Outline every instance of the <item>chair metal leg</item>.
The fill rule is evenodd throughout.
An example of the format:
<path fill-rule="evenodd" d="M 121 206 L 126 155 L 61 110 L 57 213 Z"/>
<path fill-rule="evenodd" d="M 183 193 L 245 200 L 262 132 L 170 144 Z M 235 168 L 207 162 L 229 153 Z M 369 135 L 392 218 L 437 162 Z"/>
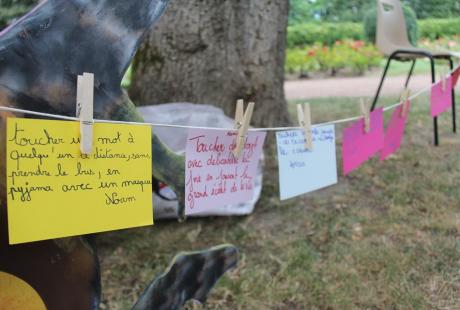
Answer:
<path fill-rule="evenodd" d="M 391 62 L 397 55 L 402 54 L 406 54 L 410 55 L 414 53 L 413 51 L 397 50 L 391 54 L 388 60 L 386 65 L 381 79 L 376 93 L 372 104 L 371 111 L 375 109 L 381 90 L 384 81 Z M 418 55 L 429 58 L 431 67 L 431 81 L 433 84 L 436 82 L 435 61 L 433 55 L 427 52 L 420 52 L 416 54 Z M 434 143 L 435 147 L 439 145 L 438 122 L 438 117 L 433 118 Z M 410 79 L 412 75 L 415 64 L 415 60 L 414 59 L 408 76 L 406 80 L 406 88 L 409 83 Z M 456 131 L 456 123 L 455 98 L 453 104 L 453 123 L 454 131 Z M 454 63 L 450 62 L 452 68 Z"/>
<path fill-rule="evenodd" d="M 372 111 L 375 109 L 383 84 L 384 81 L 391 62 L 393 58 L 393 55 L 391 55 L 388 59 L 387 63 L 386 65 L 381 79 L 376 93 L 372 103 L 371 110 Z"/>
<path fill-rule="evenodd" d="M 414 58 L 412 62 L 412 64 L 406 80 L 405 85 L 406 89 L 408 86 L 413 73 L 414 68 L 416 63 L 416 59 Z"/>
<path fill-rule="evenodd" d="M 434 145 L 437 146 L 439 145 L 438 126 L 438 118 L 436 117 L 433 118 L 434 134 Z M 433 85 L 436 81 L 435 72 L 435 62 L 433 57 L 429 57 L 431 66 L 431 78 Z"/>
<path fill-rule="evenodd" d="M 452 91 L 452 116 L 453 132 L 455 133 L 457 132 L 456 119 L 456 105 L 455 90 L 453 86 Z M 449 60 L 450 69 L 453 70 L 454 66 L 454 64 L 452 58 L 447 59 Z"/>

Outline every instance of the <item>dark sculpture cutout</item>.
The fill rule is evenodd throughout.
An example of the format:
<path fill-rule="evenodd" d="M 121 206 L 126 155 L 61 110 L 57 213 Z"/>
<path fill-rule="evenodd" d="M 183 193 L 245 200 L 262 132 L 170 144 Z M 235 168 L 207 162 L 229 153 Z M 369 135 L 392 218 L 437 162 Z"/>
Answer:
<path fill-rule="evenodd" d="M 153 309 L 179 309 L 189 300 L 196 300 L 202 303 L 206 301 L 206 296 L 220 277 L 228 270 L 236 266 L 238 258 L 238 250 L 233 246 L 229 245 L 225 245 L 200 252 L 182 253 L 177 255 L 173 260 L 167 271 L 150 284 L 132 310 Z"/>
<path fill-rule="evenodd" d="M 17 22 L 0 33 L 0 105 L 71 116 L 75 116 L 76 81 L 79 74 L 90 72 L 95 74 L 94 118 L 133 121 L 142 121 L 133 104 L 120 87 L 121 80 L 144 35 L 164 10 L 169 0 L 46 0 Z M 5 161 L 6 117 L 11 116 L 29 117 L 0 112 L 0 270 L 24 280 L 40 294 L 48 309 L 97 309 L 101 292 L 98 259 L 91 237 L 79 237 L 39 242 L 14 246 L 8 246 L 6 211 L 6 176 Z M 153 174 L 155 178 L 171 186 L 178 195 L 181 205 L 181 214 L 183 216 L 184 158 L 172 152 L 154 135 L 152 153 L 155 162 Z M 213 251 L 204 260 L 206 265 L 198 265 L 194 257 L 191 264 L 197 268 L 190 275 L 203 273 L 208 282 L 203 286 L 199 283 L 186 284 L 184 288 L 194 293 L 199 288 L 207 292 L 218 277 L 231 265 L 234 258 L 234 249 Z M 147 292 L 136 307 L 141 310 L 143 304 L 149 305 Z M 188 298 L 204 298 L 205 294 L 187 294 Z M 186 263 L 190 258 L 186 257 L 180 260 Z M 199 270 L 209 266 L 213 266 L 208 270 Z"/>

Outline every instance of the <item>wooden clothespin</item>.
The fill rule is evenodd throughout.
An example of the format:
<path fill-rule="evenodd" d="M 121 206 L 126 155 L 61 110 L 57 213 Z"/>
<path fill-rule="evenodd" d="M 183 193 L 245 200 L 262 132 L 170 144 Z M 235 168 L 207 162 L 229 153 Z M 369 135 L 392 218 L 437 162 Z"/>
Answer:
<path fill-rule="evenodd" d="M 370 132 L 371 127 L 370 126 L 370 112 L 368 104 L 365 100 L 361 98 L 361 104 L 360 102 L 361 108 L 361 112 L 363 117 L 364 123 L 364 131 L 366 134 Z"/>
<path fill-rule="evenodd" d="M 239 99 L 238 101 L 237 99 L 237 103 L 235 115 L 235 129 L 239 129 L 242 125 L 242 123 L 244 116 L 244 101 L 243 99 Z"/>
<path fill-rule="evenodd" d="M 233 153 L 235 157 L 239 157 L 244 147 L 245 142 L 246 138 L 253 112 L 254 108 L 254 102 L 249 102 L 248 106 L 240 122 L 241 124 L 238 129 L 238 131 L 236 139 L 236 146 L 234 150 L 233 149 Z M 237 107 L 237 117 L 240 117 L 241 113 L 244 108 L 243 103 L 243 101 L 241 101 L 241 105 L 238 100 Z M 238 110 L 238 104 L 242 107 Z M 236 120 L 236 121 L 238 125 L 238 120 Z"/>
<path fill-rule="evenodd" d="M 82 103 L 82 88 L 83 90 L 82 84 L 83 76 L 79 75 L 78 74 L 77 81 L 77 88 L 76 107 L 76 117 L 79 118 L 80 118 L 81 109 Z"/>
<path fill-rule="evenodd" d="M 447 87 L 446 74 L 446 70 L 443 68 L 441 71 L 441 77 L 440 77 L 441 79 L 442 91 L 445 92 Z"/>
<path fill-rule="evenodd" d="M 411 93 L 410 89 L 406 88 L 405 88 L 402 93 L 400 99 L 401 104 L 402 102 L 402 107 L 400 117 L 406 117 L 409 109 L 409 98 Z"/>
<path fill-rule="evenodd" d="M 94 84 L 94 75 L 91 73 L 85 73 L 81 76 L 78 76 L 77 83 L 77 117 L 80 118 L 80 131 L 81 135 L 80 140 L 80 145 L 81 153 L 87 155 L 91 154 L 92 150 L 93 142 L 93 126 L 94 122 L 93 117 Z"/>
<path fill-rule="evenodd" d="M 311 151 L 313 148 L 312 134 L 311 125 L 311 112 L 309 103 L 305 103 L 303 109 L 301 104 L 297 104 L 297 108 L 298 118 L 300 126 L 304 129 L 305 139 L 306 139 L 305 144 L 306 149 Z"/>

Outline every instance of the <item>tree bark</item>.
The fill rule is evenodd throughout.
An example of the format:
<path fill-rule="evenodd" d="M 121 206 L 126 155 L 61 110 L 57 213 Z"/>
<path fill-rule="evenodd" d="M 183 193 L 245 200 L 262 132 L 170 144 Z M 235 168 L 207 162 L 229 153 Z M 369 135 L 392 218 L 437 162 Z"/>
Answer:
<path fill-rule="evenodd" d="M 267 126 L 288 125 L 289 117 L 283 89 L 286 33 L 289 5 L 289 0 L 174 0 L 137 53 L 133 65 L 133 80 L 128 93 L 136 104 L 156 104 L 170 102 L 190 102 L 211 104 L 223 108 L 227 115 L 233 117 L 236 100 L 240 98 L 257 103 L 251 124 L 255 126 Z"/>

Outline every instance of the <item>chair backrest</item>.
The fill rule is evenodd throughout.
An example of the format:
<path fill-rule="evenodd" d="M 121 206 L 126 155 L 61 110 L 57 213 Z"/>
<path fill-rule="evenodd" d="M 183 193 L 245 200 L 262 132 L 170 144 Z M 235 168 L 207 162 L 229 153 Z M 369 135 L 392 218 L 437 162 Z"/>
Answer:
<path fill-rule="evenodd" d="M 397 49 L 401 47 L 412 47 L 408 39 L 406 23 L 400 0 L 377 0 L 377 21 L 376 44 L 379 50 L 383 53 L 388 56 Z"/>

